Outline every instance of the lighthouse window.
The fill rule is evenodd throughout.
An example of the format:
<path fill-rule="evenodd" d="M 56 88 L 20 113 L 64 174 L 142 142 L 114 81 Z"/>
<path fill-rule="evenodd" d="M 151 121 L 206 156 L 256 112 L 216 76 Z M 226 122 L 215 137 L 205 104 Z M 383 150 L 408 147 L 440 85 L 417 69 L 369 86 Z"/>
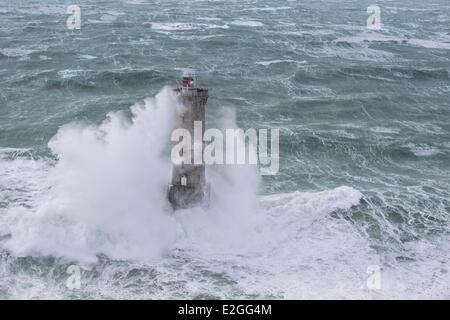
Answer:
<path fill-rule="evenodd" d="M 187 186 L 187 177 L 186 176 L 182 176 L 181 179 L 181 185 L 183 186 Z"/>

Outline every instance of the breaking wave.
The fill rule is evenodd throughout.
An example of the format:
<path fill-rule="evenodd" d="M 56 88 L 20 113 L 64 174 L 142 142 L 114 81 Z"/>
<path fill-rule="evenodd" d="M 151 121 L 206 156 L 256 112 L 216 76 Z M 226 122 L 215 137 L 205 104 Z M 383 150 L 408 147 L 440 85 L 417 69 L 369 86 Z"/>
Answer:
<path fill-rule="evenodd" d="M 20 196 L 17 190 L 11 190 L 7 197 L 18 196 L 14 201 L 2 199 L 5 204 L 0 217 L 1 232 L 9 237 L 1 242 L 1 246 L 16 256 L 53 256 L 83 263 L 95 263 L 99 254 L 104 254 L 112 259 L 123 260 L 152 261 L 171 249 L 186 243 L 201 244 L 206 249 L 234 252 L 261 250 L 261 244 L 273 239 L 272 213 L 293 208 L 294 212 L 285 212 L 293 217 L 299 212 L 310 220 L 340 208 L 344 209 L 358 204 L 362 196 L 357 190 L 345 187 L 316 194 L 299 194 L 266 196 L 258 200 L 259 176 L 256 166 L 222 166 L 208 168 L 207 175 L 212 187 L 211 204 L 208 210 L 202 208 L 182 210 L 172 214 L 166 199 L 166 191 L 170 168 L 168 144 L 177 102 L 169 88 L 165 88 L 154 98 L 149 98 L 131 107 L 131 119 L 121 112 L 110 113 L 99 126 L 73 123 L 63 126 L 47 145 L 57 160 L 24 158 L 21 151 L 4 149 L 2 153 L 10 158 L 2 157 L 2 187 L 16 185 L 19 190 L 23 188 Z M 17 201 L 24 195 L 31 198 Z M 304 226 L 306 222 L 297 222 Z M 234 119 L 225 120 L 232 123 Z"/>

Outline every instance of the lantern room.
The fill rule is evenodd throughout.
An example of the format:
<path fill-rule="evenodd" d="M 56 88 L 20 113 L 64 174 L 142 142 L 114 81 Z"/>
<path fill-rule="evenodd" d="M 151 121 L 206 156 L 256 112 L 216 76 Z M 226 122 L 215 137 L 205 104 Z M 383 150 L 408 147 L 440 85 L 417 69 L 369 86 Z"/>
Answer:
<path fill-rule="evenodd" d="M 183 79 L 182 77 L 183 83 L 183 90 L 189 90 L 197 88 L 198 71 L 196 69 L 192 68 L 185 68 L 183 72 Z"/>

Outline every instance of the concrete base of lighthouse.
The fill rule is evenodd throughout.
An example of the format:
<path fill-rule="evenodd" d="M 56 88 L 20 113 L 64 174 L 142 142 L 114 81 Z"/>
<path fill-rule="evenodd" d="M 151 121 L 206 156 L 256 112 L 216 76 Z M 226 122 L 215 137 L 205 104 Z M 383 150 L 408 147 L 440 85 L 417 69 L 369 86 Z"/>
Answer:
<path fill-rule="evenodd" d="M 196 186 L 169 185 L 169 191 L 168 195 L 169 201 L 174 209 L 184 209 L 199 206 L 209 206 L 210 190 L 210 185 L 206 183 L 205 188 L 201 189 Z"/>

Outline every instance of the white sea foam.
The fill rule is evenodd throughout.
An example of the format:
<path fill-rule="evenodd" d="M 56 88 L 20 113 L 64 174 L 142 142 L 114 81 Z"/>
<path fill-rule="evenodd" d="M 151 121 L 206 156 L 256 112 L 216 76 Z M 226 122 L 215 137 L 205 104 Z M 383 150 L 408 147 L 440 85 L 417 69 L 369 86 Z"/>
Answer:
<path fill-rule="evenodd" d="M 296 218 L 300 217 L 309 222 L 317 219 L 338 209 L 349 209 L 353 206 L 358 205 L 363 196 L 362 193 L 355 189 L 350 187 L 343 186 L 335 189 L 319 192 L 312 193 L 308 192 L 296 192 L 285 194 L 279 194 L 264 196 L 261 202 L 273 212 L 275 211 L 278 215 L 283 215 L 286 211 L 296 215 Z M 306 226 L 308 224 L 302 224 L 302 227 Z"/>
<path fill-rule="evenodd" d="M 306 49 L 309 50 L 316 55 L 325 56 L 332 56 L 347 59 L 354 59 L 364 61 L 389 61 L 395 59 L 395 54 L 391 52 L 370 48 L 368 44 L 364 40 L 360 40 L 345 38 L 339 38 L 333 42 L 338 43 L 343 41 L 352 43 L 352 42 L 361 44 L 358 48 L 342 47 L 328 44 L 323 47 L 318 48 Z"/>
<path fill-rule="evenodd" d="M 123 3 L 136 5 L 143 4 L 145 3 L 145 0 L 127 0 L 125 1 L 123 1 L 125 2 Z"/>
<path fill-rule="evenodd" d="M 66 79 L 76 77 L 80 75 L 85 71 L 83 70 L 79 70 L 69 69 L 65 69 L 67 70 L 62 70 L 58 71 L 58 74 L 61 78 Z"/>
<path fill-rule="evenodd" d="M 252 8 L 249 10 L 258 11 L 275 11 L 284 10 L 288 10 L 292 9 L 292 7 L 286 6 L 281 6 L 279 7 L 262 7 Z"/>
<path fill-rule="evenodd" d="M 262 22 L 250 20 L 235 20 L 230 22 L 231 25 L 245 27 L 260 27 L 264 25 Z"/>
<path fill-rule="evenodd" d="M 116 20 L 120 15 L 124 15 L 124 13 L 122 12 L 112 11 L 108 11 L 100 17 L 100 20 L 104 22 L 112 22 Z"/>
<path fill-rule="evenodd" d="M 16 8 L 17 12 L 30 15 L 39 15 L 43 14 L 48 15 L 62 15 L 66 14 L 67 6 L 68 5 L 60 4 L 56 5 L 52 4 L 39 3 L 39 5 L 31 5 L 18 7 Z"/>
<path fill-rule="evenodd" d="M 36 52 L 36 50 L 19 48 L 3 48 L 5 49 L 0 49 L 0 53 L 6 56 L 11 57 L 20 57 L 24 58 L 31 54 L 31 53 Z"/>
<path fill-rule="evenodd" d="M 95 59 L 98 57 L 91 55 L 78 55 L 80 58 L 90 60 Z"/>
<path fill-rule="evenodd" d="M 170 89 L 165 89 L 154 98 L 132 107 L 132 120 L 128 119 L 120 113 L 113 113 L 98 127 L 74 123 L 63 126 L 48 145 L 58 158 L 55 167 L 31 160 L 19 160 L 35 165 L 48 166 L 34 177 L 27 177 L 42 187 L 35 195 L 38 202 L 26 207 L 18 205 L 8 208 L 0 220 L 0 225 L 8 225 L 12 237 L 4 242 L 3 247 L 19 256 L 55 256 L 86 263 L 96 262 L 96 255 L 102 253 L 114 259 L 126 259 L 148 261 L 156 258 L 171 248 L 190 246 L 212 253 L 219 251 L 234 254 L 241 252 L 265 251 L 265 246 L 275 246 L 279 238 L 272 234 L 272 229 L 277 227 L 278 223 L 272 226 L 272 219 L 284 211 L 287 215 L 280 220 L 296 220 L 296 227 L 305 227 L 313 221 L 339 208 L 345 209 L 358 203 L 362 195 L 352 188 L 340 188 L 322 193 L 278 195 L 263 197 L 263 209 L 259 208 L 258 192 L 260 179 L 256 166 L 220 166 L 208 168 L 207 177 L 212 186 L 210 207 L 206 210 L 201 208 L 178 211 L 174 216 L 169 214 L 166 191 L 170 169 L 170 160 L 167 145 L 177 103 Z M 236 126 L 234 117 L 232 113 L 222 119 L 224 127 Z M 11 176 L 22 177 L 23 165 L 15 161 L 8 163 L 18 168 Z"/>
<path fill-rule="evenodd" d="M 201 17 L 197 18 L 197 20 L 212 21 L 219 21 L 223 20 L 221 18 L 213 17 Z"/>
<path fill-rule="evenodd" d="M 450 42 L 446 42 L 434 40 L 424 39 L 408 39 L 408 43 L 413 45 L 415 46 L 433 49 L 443 49 L 450 50 Z"/>
<path fill-rule="evenodd" d="M 34 180 L 48 190 L 32 208 L 20 206 L 9 208 L 1 218 L 0 224 L 9 225 L 12 236 L 3 246 L 18 256 L 55 256 L 86 263 L 96 262 L 96 255 L 102 253 L 113 259 L 148 261 L 158 257 L 173 246 L 181 236 L 184 242 L 197 241 L 198 235 L 208 243 L 224 250 L 229 247 L 242 248 L 242 237 L 246 235 L 251 238 L 254 230 L 253 216 L 256 212 L 259 177 L 256 167 L 234 166 L 209 170 L 208 177 L 213 187 L 210 210 L 197 209 L 187 213 L 180 212 L 174 216 L 169 213 L 166 192 L 170 170 L 170 159 L 167 144 L 172 126 L 177 103 L 170 89 L 166 88 L 153 99 L 146 99 L 144 103 L 135 105 L 131 109 L 133 116 L 130 121 L 120 113 L 111 113 L 100 126 L 88 126 L 78 123 L 72 123 L 62 127 L 49 143 L 49 147 L 58 158 L 56 165 L 48 170 L 46 177 L 36 176 Z M 15 160 L 11 165 L 18 165 Z"/>
<path fill-rule="evenodd" d="M 227 29 L 230 27 L 227 25 L 221 25 L 201 23 L 180 23 L 176 22 L 164 23 L 151 22 L 151 27 L 153 30 L 162 31 L 184 31 L 202 29 Z"/>
<path fill-rule="evenodd" d="M 20 206 L 33 206 L 48 186 L 43 181 L 48 174 L 49 165 L 52 161 L 38 160 L 33 160 L 30 149 L 0 148 L 0 216 L 3 208 L 2 203 L 7 204 L 13 203 Z"/>
<path fill-rule="evenodd" d="M 258 65 L 269 66 L 273 64 L 286 63 L 292 63 L 303 64 L 307 62 L 305 61 L 297 61 L 289 59 L 285 59 L 287 60 L 277 60 L 259 61 L 254 63 Z"/>
<path fill-rule="evenodd" d="M 438 148 L 427 145 L 420 144 L 408 143 L 407 146 L 411 151 L 412 153 L 418 157 L 428 157 L 436 155 L 441 153 L 442 152 Z"/>
<path fill-rule="evenodd" d="M 3 224 L 0 224 L 0 241 L 4 240 L 5 239 L 10 236 L 11 233 L 10 230 L 7 225 Z"/>
<path fill-rule="evenodd" d="M 394 36 L 371 32 L 364 32 L 356 36 L 340 37 L 334 41 L 339 42 L 345 42 L 355 44 L 361 44 L 375 42 L 390 42 L 403 45 L 409 45 L 426 48 L 435 49 L 450 49 L 450 44 L 449 40 L 446 36 L 441 34 L 440 36 L 432 39 L 409 38 L 398 36 Z"/>
<path fill-rule="evenodd" d="M 369 130 L 376 133 L 391 134 L 398 134 L 400 133 L 400 129 L 396 128 L 380 127 L 373 127 L 369 129 Z"/>
<path fill-rule="evenodd" d="M 50 141 L 49 146 L 58 157 L 58 161 L 44 182 L 52 187 L 34 210 L 18 207 L 10 209 L 5 217 L 7 223 L 11 228 L 12 237 L 5 246 L 17 255 L 45 255 L 60 256 L 84 262 L 94 262 L 97 254 L 102 252 L 112 258 L 125 259 L 150 259 L 159 255 L 164 248 L 175 240 L 177 229 L 174 219 L 165 213 L 165 186 L 168 178 L 169 160 L 162 158 L 161 152 L 165 148 L 173 116 L 175 102 L 167 89 L 153 99 L 147 99 L 143 105 L 137 105 L 132 108 L 134 117 L 131 123 L 119 113 L 110 114 L 105 122 L 100 127 L 92 127 L 79 124 L 69 124 L 60 129 L 57 135 Z"/>
<path fill-rule="evenodd" d="M 190 30 L 195 29 L 195 25 L 190 23 L 158 23 L 154 22 L 156 23 L 151 23 L 151 25 L 152 29 L 157 30 L 173 31 L 174 30 Z"/>
<path fill-rule="evenodd" d="M 404 39 L 402 38 L 388 35 L 372 32 L 364 32 L 362 33 L 354 36 L 340 37 L 335 40 L 335 42 L 344 42 L 356 44 L 360 44 L 368 42 L 386 42 L 401 43 Z"/>
<path fill-rule="evenodd" d="M 251 296 L 275 298 L 320 298 L 441 297 L 448 288 L 448 273 L 441 273 L 439 281 L 430 280 L 427 271 L 440 272 L 444 265 L 435 263 L 435 254 L 445 256 L 445 248 L 437 253 L 433 243 L 423 242 L 423 250 L 414 248 L 417 261 L 412 272 L 409 265 L 384 265 L 383 258 L 372 247 L 370 240 L 345 217 L 352 208 L 359 206 L 364 195 L 356 189 L 346 186 L 315 192 L 295 192 L 258 196 L 260 178 L 254 166 L 229 166 L 207 167 L 207 177 L 212 187 L 210 208 L 196 208 L 178 211 L 172 215 L 167 207 L 166 189 L 170 170 L 170 159 L 167 147 L 177 104 L 170 89 L 166 88 L 155 97 L 133 106 L 131 119 L 121 113 L 111 113 L 103 123 L 97 126 L 74 123 L 63 126 L 48 145 L 59 160 L 42 159 L 34 160 L 22 149 L 0 149 L 0 189 L 9 186 L 10 192 L 0 194 L 0 202 L 9 202 L 7 207 L 0 206 L 0 238 L 0 248 L 7 250 L 13 256 L 50 256 L 85 264 L 96 263 L 98 254 L 106 254 L 110 259 L 127 261 L 97 266 L 100 271 L 99 277 L 84 285 L 92 297 L 151 298 L 195 297 L 206 292 L 215 292 L 221 298 L 245 298 Z M 133 269 L 133 262 L 139 270 L 150 268 L 158 273 L 158 281 L 166 284 L 160 289 L 141 292 L 118 290 L 110 279 L 115 273 Z M 66 296 L 64 291 L 25 275 L 21 282 L 28 284 L 27 288 L 15 287 L 10 297 L 61 298 Z M 367 267 L 375 264 L 383 267 L 382 290 L 370 292 L 366 287 Z M 220 291 L 214 279 L 203 275 L 202 270 L 231 277 L 230 284 L 220 284 Z M 235 127 L 236 123 L 234 112 L 225 112 L 220 118 L 222 127 Z M 149 280 L 143 276 L 127 282 Z M 425 284 L 419 288 L 413 287 L 419 281 Z M 0 269 L 0 278 L 9 273 Z"/>

